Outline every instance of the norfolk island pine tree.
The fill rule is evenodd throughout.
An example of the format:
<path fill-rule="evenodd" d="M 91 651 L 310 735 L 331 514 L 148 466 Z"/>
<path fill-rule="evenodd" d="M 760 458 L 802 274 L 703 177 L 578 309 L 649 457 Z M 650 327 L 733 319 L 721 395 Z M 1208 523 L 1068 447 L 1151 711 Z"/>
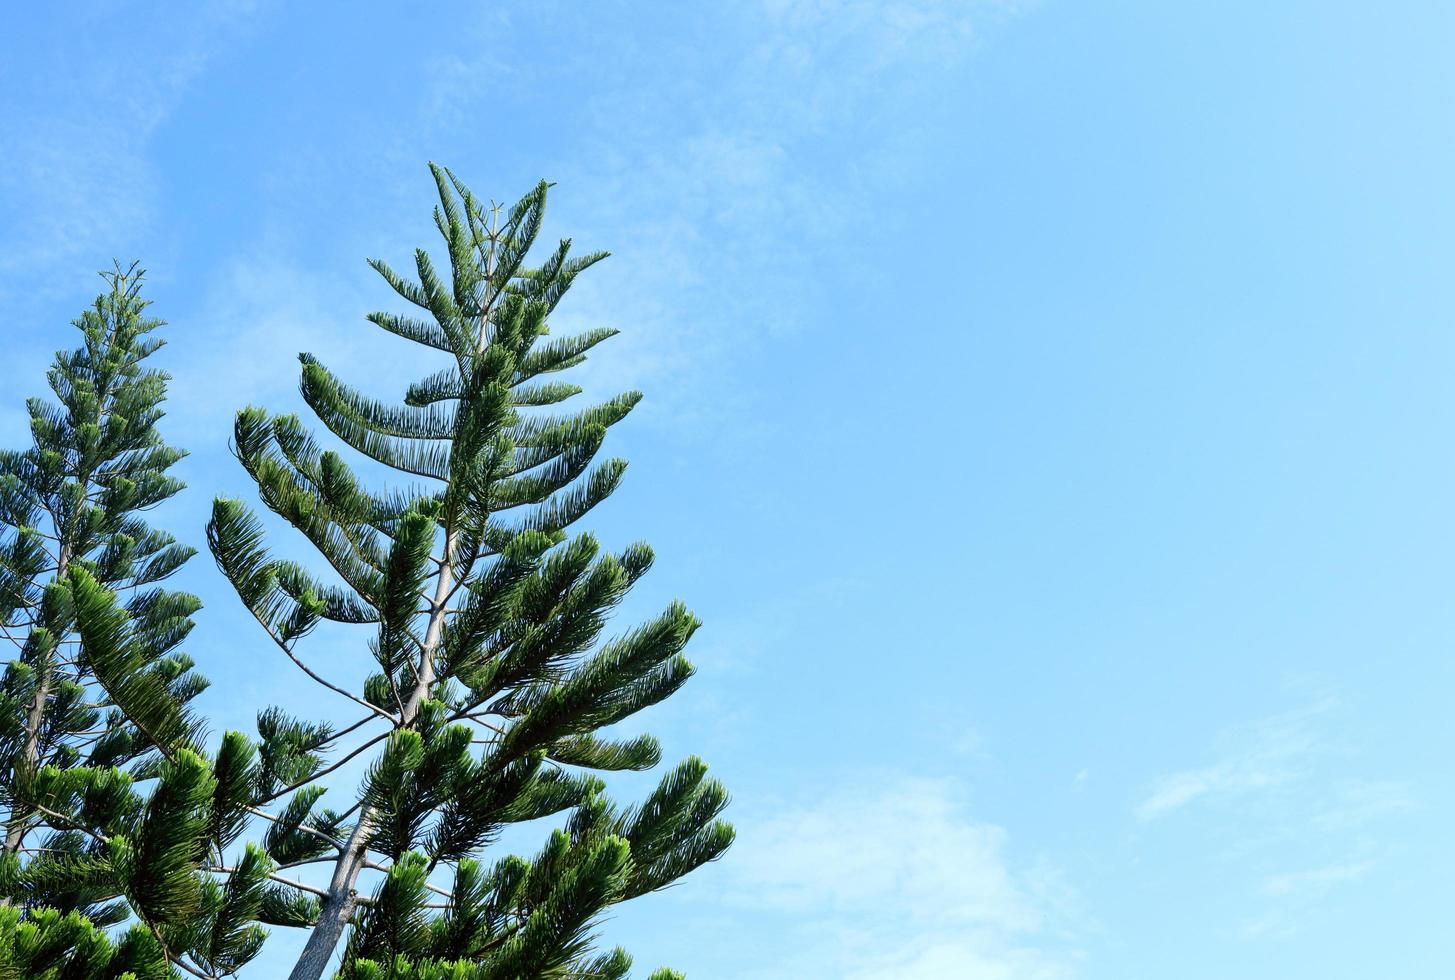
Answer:
<path fill-rule="evenodd" d="M 348 387 L 311 355 L 301 355 L 303 399 L 332 434 L 352 450 L 410 481 L 406 487 L 366 490 L 339 453 L 322 449 L 297 418 L 250 408 L 237 415 L 232 446 L 266 506 L 303 535 L 323 560 L 325 577 L 264 550 L 262 523 L 241 500 L 217 499 L 206 537 L 218 565 L 271 640 L 307 677 L 361 713 L 342 728 L 264 710 L 248 808 L 268 822 L 262 849 L 277 866 L 322 863 L 330 875 L 321 888 L 298 885 L 296 917 L 309 934 L 290 978 L 318 980 L 341 951 L 339 976 L 445 978 L 625 977 L 631 963 L 625 951 L 595 952 L 590 929 L 609 906 L 666 886 L 727 850 L 734 832 L 719 819 L 727 794 L 695 757 L 672 768 L 643 802 L 623 810 L 609 799 L 596 772 L 651 769 L 661 760 L 658 742 L 649 735 L 614 741 L 601 731 L 672 695 L 694 671 L 682 650 L 699 623 L 680 603 L 634 629 L 602 639 L 610 613 L 652 563 L 651 550 L 637 543 L 614 555 L 572 527 L 619 486 L 625 462 L 595 459 L 609 427 L 624 418 L 641 397 L 633 392 L 571 414 L 549 409 L 582 391 L 557 377 L 615 330 L 550 339 L 546 321 L 576 277 L 606 254 L 572 257 L 564 240 L 537 267 L 525 264 L 541 225 L 549 185 L 542 182 L 508 211 L 484 205 L 446 169 L 431 165 L 440 201 L 433 216 L 445 243 L 449 269 L 440 274 L 424 249 L 415 252 L 415 281 L 374 260 L 375 271 L 417 312 L 371 314 L 374 325 L 441 354 L 442 369 L 408 386 L 401 406 L 376 401 Z M 321 620 L 357 625 L 370 675 L 352 689 L 312 668 L 297 646 Z M 506 825 L 565 813 L 537 856 L 482 861 L 482 852 Z M 371 760 L 350 805 L 340 811 L 321 807 L 325 777 L 355 759 Z"/>
<path fill-rule="evenodd" d="M 178 647 L 190 631 L 197 598 L 159 586 L 195 552 L 144 521 L 142 513 L 176 494 L 183 485 L 167 471 L 186 454 L 166 444 L 158 430 L 168 377 L 142 363 L 163 345 L 141 292 L 143 273 L 135 266 L 103 274 L 107 287 L 74 323 L 83 336 L 80 348 L 58 353 L 47 377 L 56 401 L 29 399 L 30 449 L 0 452 L 0 631 L 13 651 L 0 685 L 0 797 L 5 827 L 0 865 L 0 976 L 167 976 L 167 958 L 158 935 L 182 914 L 195 914 L 201 887 L 187 843 L 175 848 L 176 829 L 198 812 L 206 774 L 200 756 L 162 760 L 159 743 L 183 744 L 199 733 L 185 706 L 207 686 Z M 96 670 L 82 636 L 82 624 L 115 626 L 120 640 Z M 145 801 L 132 785 L 149 783 L 156 789 Z M 123 707 L 148 701 L 153 707 L 130 715 Z M 116 943 L 105 929 L 130 924 Z"/>

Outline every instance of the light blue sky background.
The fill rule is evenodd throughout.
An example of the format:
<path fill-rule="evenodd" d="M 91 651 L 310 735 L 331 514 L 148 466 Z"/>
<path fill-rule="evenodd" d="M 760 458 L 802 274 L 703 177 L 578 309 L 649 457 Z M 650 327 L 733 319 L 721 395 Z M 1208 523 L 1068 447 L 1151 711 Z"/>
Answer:
<path fill-rule="evenodd" d="M 182 469 L 193 488 L 160 519 L 197 544 L 211 495 L 251 493 L 224 446 L 232 412 L 247 402 L 295 408 L 296 352 L 307 349 L 371 392 L 399 394 L 418 358 L 361 320 L 391 298 L 362 260 L 431 244 L 429 158 L 450 164 L 483 195 L 512 199 L 542 175 L 556 181 L 547 232 L 617 254 L 571 294 L 561 327 L 615 325 L 624 331 L 585 371 L 593 391 L 640 386 L 649 397 L 611 447 L 634 461 L 626 486 L 590 523 L 608 543 L 652 540 L 661 558 L 628 613 L 685 597 L 708 623 L 693 645 L 701 676 L 648 720 L 672 757 L 699 751 L 733 790 L 741 841 L 727 860 L 610 920 L 606 937 L 699 980 L 812 977 L 924 980 L 1410 978 L 1452 975 L 1451 689 L 1455 259 L 1452 8 L 1435 2 L 745 2 L 714 4 L 58 4 L 12 12 L 0 37 L 0 308 L 6 353 L 0 439 L 23 442 L 22 405 L 112 256 L 143 259 L 171 344 L 157 359 L 177 376 L 167 433 L 194 453 Z M 184 577 L 207 601 L 190 649 L 216 683 L 204 700 L 218 727 L 246 727 L 262 701 L 320 711 L 201 556 Z M 337 675 L 364 671 L 362 636 L 321 635 L 311 655 Z"/>

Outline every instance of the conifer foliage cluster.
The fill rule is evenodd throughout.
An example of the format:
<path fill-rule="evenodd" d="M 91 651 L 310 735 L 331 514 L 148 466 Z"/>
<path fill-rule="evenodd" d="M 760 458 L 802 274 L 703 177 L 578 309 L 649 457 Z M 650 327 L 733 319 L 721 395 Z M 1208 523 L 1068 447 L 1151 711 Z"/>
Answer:
<path fill-rule="evenodd" d="M 204 536 L 215 562 L 259 627 L 239 656 L 279 655 L 355 717 L 344 725 L 260 705 L 256 733 L 208 736 L 191 703 L 207 687 L 181 650 L 199 601 L 159 585 L 193 554 L 140 516 L 182 489 L 168 470 L 183 456 L 158 434 L 167 376 L 142 365 L 160 347 L 135 268 L 110 273 L 105 291 L 77 322 L 83 346 L 58 358 L 48 377 L 56 402 L 29 401 L 33 447 L 0 456 L 0 622 L 14 651 L 0 687 L 0 738 L 5 836 L 0 866 L 0 978 L 224 977 L 243 972 L 277 930 L 304 931 L 291 980 L 626 978 L 631 957 L 599 946 L 594 929 L 610 906 L 661 888 L 725 852 L 734 833 L 719 817 L 728 796 L 696 757 L 671 765 L 647 798 L 625 807 L 608 796 L 602 773 L 658 767 L 662 751 L 652 736 L 617 737 L 611 728 L 676 692 L 694 671 L 683 650 L 699 622 L 679 603 L 628 629 L 611 622 L 613 611 L 653 562 L 646 544 L 607 550 L 578 523 L 619 487 L 626 463 L 599 455 L 608 431 L 639 402 L 636 391 L 573 411 L 564 405 L 583 392 L 565 377 L 611 330 L 557 338 L 547 323 L 575 279 L 606 253 L 571 254 L 569 241 L 533 256 L 549 189 L 543 181 L 510 209 L 483 204 L 447 170 L 433 166 L 443 264 L 418 249 L 411 276 L 371 262 L 408 311 L 371 313 L 372 324 L 439 357 L 440 370 L 407 386 L 401 403 L 382 402 L 350 387 L 310 354 L 301 355 L 301 396 L 325 431 L 313 432 L 300 418 L 248 407 L 237 415 L 231 449 L 257 487 L 257 502 L 217 498 Z M 308 635 L 326 621 L 345 625 L 359 654 L 353 676 L 327 676 L 308 658 Z M 540 820 L 546 838 L 533 855 L 500 854 L 491 846 L 509 825 Z M 290 525 L 317 557 L 300 563 L 270 552 L 264 536 Z M 374 487 L 360 472 L 396 476 Z"/>
<path fill-rule="evenodd" d="M 47 378 L 55 400 L 33 398 L 27 404 L 33 443 L 27 450 L 0 452 L 0 626 L 15 652 L 0 682 L 0 757 L 5 833 L 0 862 L 0 969 L 15 977 L 169 975 L 162 933 L 196 911 L 201 883 L 191 827 L 207 805 L 199 787 L 208 777 L 188 703 L 207 686 L 178 645 L 188 636 L 199 601 L 161 584 L 194 553 L 141 516 L 182 489 L 168 471 L 185 454 L 165 443 L 157 430 L 168 377 L 142 363 L 163 345 L 140 293 L 142 274 L 134 267 L 106 275 L 107 288 L 75 323 L 83 338 L 80 348 L 57 356 Z"/>

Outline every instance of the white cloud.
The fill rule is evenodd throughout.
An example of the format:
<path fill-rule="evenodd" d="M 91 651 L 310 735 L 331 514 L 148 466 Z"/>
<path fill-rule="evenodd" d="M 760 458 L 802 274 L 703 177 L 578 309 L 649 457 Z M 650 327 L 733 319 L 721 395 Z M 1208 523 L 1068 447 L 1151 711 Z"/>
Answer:
<path fill-rule="evenodd" d="M 1179 854 L 1202 853 L 1218 864 L 1220 874 L 1242 874 L 1249 894 L 1242 910 L 1248 917 L 1232 931 L 1249 941 L 1290 935 L 1316 916 L 1337 887 L 1374 874 L 1389 850 L 1389 835 L 1374 833 L 1375 825 L 1411 807 L 1409 789 L 1398 782 L 1353 777 L 1350 767 L 1358 752 L 1351 745 L 1339 701 L 1327 695 L 1302 708 L 1229 730 L 1218 741 L 1218 751 L 1211 763 L 1169 774 L 1156 781 L 1134 810 L 1140 824 L 1165 821 Z"/>
<path fill-rule="evenodd" d="M 765 0 L 762 6 L 773 29 L 762 51 L 800 69 L 813 69 L 825 59 L 850 56 L 868 70 L 882 70 L 904 60 L 951 60 L 960 56 L 976 35 L 976 21 L 1002 5 L 967 0 L 900 0 L 886 3 L 879 0 Z"/>
<path fill-rule="evenodd" d="M 1364 877 L 1375 866 L 1369 861 L 1360 861 L 1295 872 L 1288 872 L 1270 876 L 1264 881 L 1263 890 L 1265 894 L 1277 897 L 1308 894 L 1323 895 L 1337 884 L 1357 880 Z"/>
<path fill-rule="evenodd" d="M 745 834 L 745 853 L 734 854 L 739 874 L 752 885 L 752 900 L 788 909 L 856 910 L 883 903 L 907 909 L 917 918 L 930 917 L 1021 931 L 1037 922 L 1001 858 L 1006 834 L 997 826 L 972 822 L 962 816 L 947 784 L 931 781 L 908 782 L 871 797 L 839 797 L 766 821 Z"/>
<path fill-rule="evenodd" d="M 1286 936 L 1296 932 L 1309 914 L 1326 901 L 1333 890 L 1341 885 L 1359 881 L 1374 871 L 1377 865 L 1373 860 L 1343 862 L 1316 868 L 1273 874 L 1264 879 L 1260 889 L 1264 903 L 1261 912 L 1243 923 L 1238 933 L 1246 940 L 1258 940 Z"/>
<path fill-rule="evenodd" d="M 1225 736 L 1222 757 L 1208 765 L 1175 772 L 1160 778 L 1135 810 L 1138 820 L 1146 822 L 1165 816 L 1198 800 L 1237 797 L 1260 790 L 1285 784 L 1301 776 L 1319 745 L 1314 721 L 1338 705 L 1333 698 L 1324 698 L 1309 707 L 1286 713 L 1236 730 Z"/>
<path fill-rule="evenodd" d="M 723 418 L 744 414 L 730 391 L 702 400 L 703 380 L 780 332 L 796 330 L 809 319 L 815 275 L 809 256 L 871 231 L 884 194 L 876 178 L 902 125 L 892 108 L 906 99 L 938 95 L 953 65 L 971 52 L 979 24 L 1019 5 L 991 0 L 867 2 L 861 0 L 770 1 L 697 10 L 654 46 L 649 59 L 607 19 L 609 38 L 592 36 L 590 54 L 530 65 L 493 56 L 440 58 L 433 64 L 425 115 L 443 128 L 490 105 L 499 95 L 569 78 L 588 94 L 572 157 L 551 166 L 568 232 L 583 246 L 611 248 L 619 258 L 592 280 L 582 280 L 563 318 L 621 325 L 625 333 L 601 361 L 590 362 L 585 373 L 614 385 L 648 387 L 652 396 L 642 414 L 674 428 L 697 429 L 707 413 Z M 484 12 L 475 29 L 492 51 L 510 49 L 505 39 L 534 14 Z M 691 43 L 695 31 L 713 38 L 714 71 L 704 78 L 702 50 Z M 820 159 L 826 147 L 853 146 L 848 156 L 834 150 L 836 165 L 826 168 Z M 640 80 L 635 86 L 618 84 L 624 73 Z"/>
<path fill-rule="evenodd" d="M 1335 785 L 1329 795 L 1313 818 L 1313 825 L 1326 832 L 1355 831 L 1371 822 L 1407 811 L 1415 804 L 1409 787 L 1402 783 L 1388 780 L 1345 780 Z"/>
<path fill-rule="evenodd" d="M 971 936 L 963 939 L 938 942 L 923 948 L 908 949 L 877 956 L 871 955 L 857 968 L 844 975 L 844 980 L 883 980 L 890 977 L 900 980 L 1058 980 L 1067 976 L 1067 967 L 1050 962 L 1037 952 L 1026 950 L 989 951 Z"/>
<path fill-rule="evenodd" d="M 730 882 L 727 900 L 743 907 L 783 912 L 802 941 L 801 959 L 778 964 L 760 977 L 819 976 L 855 980 L 890 976 L 907 980 L 1045 980 L 1070 976 L 1076 958 L 1056 938 L 1062 907 L 1073 901 L 1059 877 L 1044 868 L 1018 869 L 1007 855 L 1007 834 L 1002 827 L 975 820 L 967 811 L 961 789 L 949 780 L 888 780 L 873 787 L 840 792 L 760 821 L 740 820 L 740 840 L 724 870 Z"/>
<path fill-rule="evenodd" d="M 1178 772 L 1163 778 L 1156 788 L 1138 808 L 1138 816 L 1142 821 L 1151 820 L 1182 807 L 1199 798 L 1210 795 L 1231 795 L 1282 783 L 1288 778 L 1286 772 L 1274 766 L 1258 752 L 1245 757 L 1232 759 L 1212 766 Z"/>
<path fill-rule="evenodd" d="M 162 18 L 148 27 L 146 48 L 122 53 L 108 48 L 108 33 L 78 12 L 58 56 L 66 59 L 66 72 L 46 79 L 19 99 L 12 91 L 11 111 L 0 117 L 7 130 L 6 164 L 0 175 L 0 286 L 29 294 L 72 288 L 76 264 L 102 266 L 112 255 L 136 248 L 151 227 L 156 187 L 148 151 L 152 137 L 177 106 L 191 82 L 204 67 L 219 36 L 251 9 L 247 3 L 222 3 L 188 16 Z M 92 12 L 97 17 L 115 16 L 114 12 Z"/>

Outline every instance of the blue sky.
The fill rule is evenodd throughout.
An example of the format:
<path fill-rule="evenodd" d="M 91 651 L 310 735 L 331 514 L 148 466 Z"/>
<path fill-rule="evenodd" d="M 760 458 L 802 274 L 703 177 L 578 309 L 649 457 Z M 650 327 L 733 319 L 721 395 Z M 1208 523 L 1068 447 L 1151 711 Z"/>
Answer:
<path fill-rule="evenodd" d="M 633 469 L 592 525 L 606 542 L 653 541 L 660 560 L 624 615 L 641 615 L 680 595 L 707 621 L 693 646 L 700 677 L 645 721 L 671 758 L 698 751 L 733 790 L 740 842 L 725 861 L 614 916 L 604 934 L 634 951 L 642 974 L 667 963 L 697 979 L 790 977 L 1015 980 L 1431 977 L 1455 970 L 1450 779 L 1455 482 L 1451 451 L 1455 216 L 1451 8 L 1435 3 L 748 1 L 717 4 L 76 4 L 13 15 L 0 41 L 0 306 L 7 357 L 0 422 L 5 445 L 25 440 L 21 406 L 113 257 L 143 259 L 170 344 L 158 358 L 176 377 L 167 434 L 193 452 L 182 468 L 191 487 L 158 521 L 197 543 L 211 496 L 251 492 L 224 445 L 233 411 L 247 403 L 296 409 L 296 352 L 307 349 L 369 391 L 397 394 L 422 361 L 361 319 L 391 300 L 363 259 L 401 260 L 432 237 L 427 159 L 452 165 L 481 195 L 512 199 L 542 175 L 556 181 L 546 233 L 616 253 L 571 293 L 561 327 L 618 326 L 624 333 L 585 369 L 593 392 L 640 386 L 649 398 L 612 439 Z M 207 601 L 190 649 L 215 684 L 204 702 L 217 727 L 244 727 L 267 700 L 314 712 L 319 702 L 253 629 L 204 556 L 182 578 Z M 318 663 L 363 673 L 362 637 L 320 635 Z M 281 936 L 256 975 L 290 958 Z"/>

